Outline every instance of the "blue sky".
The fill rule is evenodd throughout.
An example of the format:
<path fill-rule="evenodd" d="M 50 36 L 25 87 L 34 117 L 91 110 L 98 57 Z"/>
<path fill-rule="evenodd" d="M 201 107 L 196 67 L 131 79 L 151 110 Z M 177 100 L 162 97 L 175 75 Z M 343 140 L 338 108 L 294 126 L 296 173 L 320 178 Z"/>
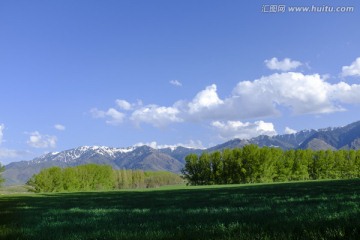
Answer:
<path fill-rule="evenodd" d="M 340 126 L 359 120 L 360 100 L 360 32 L 357 27 L 360 20 L 360 4 L 354 0 L 312 0 L 258 1 L 218 0 L 175 0 L 67 1 L 0 1 L 0 162 L 6 164 L 13 161 L 28 160 L 47 152 L 64 150 L 84 145 L 99 145 L 122 147 L 148 143 L 158 147 L 181 144 L 196 147 L 208 147 L 236 137 L 247 138 L 263 134 L 270 135 L 288 133 L 310 128 L 321 128 L 329 126 Z M 354 7 L 353 12 L 289 12 L 288 7 L 295 6 L 349 6 Z M 260 10 L 266 5 L 286 5 L 286 12 L 265 13 Z"/>

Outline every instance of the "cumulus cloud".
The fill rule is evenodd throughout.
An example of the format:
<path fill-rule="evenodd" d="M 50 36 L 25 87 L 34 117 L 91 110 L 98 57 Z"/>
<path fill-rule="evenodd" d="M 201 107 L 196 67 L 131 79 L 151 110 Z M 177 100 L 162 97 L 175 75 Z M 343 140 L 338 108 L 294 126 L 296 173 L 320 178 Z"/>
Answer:
<path fill-rule="evenodd" d="M 359 104 L 360 102 L 360 85 L 356 84 L 354 84 L 350 85 L 344 82 L 340 82 L 340 83 L 332 85 L 332 95 L 333 99 L 334 99 L 341 102 L 351 104 Z"/>
<path fill-rule="evenodd" d="M 169 83 L 175 86 L 180 87 L 182 86 L 182 83 L 180 81 L 176 80 L 172 80 L 170 81 L 169 82 Z"/>
<path fill-rule="evenodd" d="M 199 91 L 192 99 L 179 101 L 169 106 L 163 106 L 155 104 L 144 105 L 141 103 L 135 104 L 131 104 L 125 100 L 117 100 L 117 106 L 124 110 L 129 111 L 129 120 L 138 125 L 145 123 L 157 127 L 163 127 L 172 123 L 187 122 L 204 122 L 207 124 L 213 122 L 223 123 L 227 121 L 234 121 L 248 119 L 259 119 L 267 117 L 273 117 L 282 114 L 282 111 L 285 107 L 295 114 L 318 114 L 331 113 L 339 111 L 345 111 L 346 104 L 360 104 L 360 84 L 354 84 L 350 85 L 344 82 L 333 83 L 327 82 L 327 75 L 313 74 L 305 74 L 297 72 L 282 72 L 260 77 L 260 78 L 250 81 L 241 81 L 235 86 L 230 94 L 225 97 L 220 97 L 217 91 L 217 85 L 213 84 Z M 107 119 L 107 123 L 120 124 L 126 116 L 122 113 L 112 108 L 107 111 L 103 111 L 96 109 L 91 110 L 93 117 Z M 282 62 L 274 58 L 266 61 L 269 66 L 274 69 L 291 69 L 301 65 L 301 63 L 290 59 L 284 59 Z"/>
<path fill-rule="evenodd" d="M 360 76 L 360 57 L 359 57 L 349 66 L 343 66 L 342 69 L 342 76 L 346 77 L 347 76 Z"/>
<path fill-rule="evenodd" d="M 56 124 L 55 126 L 54 124 L 54 128 L 60 131 L 62 131 L 66 130 L 66 127 L 65 126 L 60 124 Z"/>
<path fill-rule="evenodd" d="M 44 135 L 40 134 L 38 131 L 34 131 L 36 132 L 29 133 L 30 136 L 28 141 L 27 142 L 29 146 L 36 148 L 55 148 L 56 146 L 57 139 L 56 136 Z"/>
<path fill-rule="evenodd" d="M 302 73 L 292 72 L 285 73 L 277 73 L 251 81 L 242 81 L 237 84 L 230 95 L 226 98 L 220 99 L 217 93 L 216 85 L 214 84 L 199 92 L 192 101 L 187 104 L 187 108 L 180 108 L 186 120 L 208 120 L 212 121 L 221 120 L 230 120 L 259 118 L 275 116 L 281 114 L 280 109 L 284 107 L 291 109 L 294 114 L 316 114 L 329 113 L 339 111 L 343 111 L 342 103 L 360 103 L 360 85 L 350 85 L 343 82 L 332 84 L 326 81 L 326 78 L 318 74 L 306 75 Z"/>
<path fill-rule="evenodd" d="M 285 132 L 284 130 L 285 134 L 293 134 L 297 133 L 297 131 L 288 127 L 285 127 Z"/>
<path fill-rule="evenodd" d="M 2 144 L 3 140 L 3 132 L 5 128 L 4 124 L 0 124 L 0 144 Z"/>
<path fill-rule="evenodd" d="M 218 96 L 217 91 L 217 87 L 215 84 L 211 84 L 213 85 L 207 87 L 204 90 L 200 91 L 188 105 L 190 114 L 195 114 L 199 112 L 204 111 L 210 110 L 217 107 L 222 104 L 223 104 L 223 102 Z"/>
<path fill-rule="evenodd" d="M 132 108 L 132 104 L 131 104 L 125 100 L 123 100 L 117 99 L 116 102 L 117 106 L 121 109 L 126 110 L 131 110 Z"/>
<path fill-rule="evenodd" d="M 142 122 L 150 124 L 156 127 L 164 127 L 169 124 L 172 123 L 177 122 L 181 122 L 184 120 L 183 119 L 179 117 L 180 110 L 175 107 L 168 107 L 153 105 L 148 105 L 146 106 L 145 106 L 135 110 L 132 114 L 130 118 L 133 121 L 137 124 L 139 124 Z"/>
<path fill-rule="evenodd" d="M 112 125 L 118 125 L 122 123 L 124 121 L 125 115 L 124 113 L 120 112 L 113 108 L 109 108 L 107 111 L 103 111 L 96 108 L 94 108 L 90 110 L 90 112 L 94 118 L 107 118 L 106 123 Z"/>
<path fill-rule="evenodd" d="M 309 75 L 305 75 L 301 73 L 287 72 L 288 73 L 274 74 L 261 78 L 252 82 L 248 81 L 240 82 L 234 90 L 234 94 L 233 99 L 241 106 L 246 106 L 246 102 L 250 103 L 249 107 L 258 108 L 261 110 L 257 115 L 264 116 L 276 112 L 276 106 L 280 105 L 288 107 L 292 109 L 294 113 L 298 114 L 317 113 L 328 113 L 343 110 L 340 106 L 336 105 L 336 102 L 340 99 L 333 99 L 333 92 L 338 90 L 336 85 L 332 85 L 327 82 L 318 74 Z M 266 104 L 266 108 L 262 106 Z"/>
<path fill-rule="evenodd" d="M 261 135 L 265 135 L 272 136 L 277 134 L 275 129 L 273 123 L 266 122 L 262 121 L 257 121 L 253 123 L 247 122 L 244 123 L 240 121 L 228 121 L 224 122 L 220 121 L 213 121 L 212 126 L 218 131 L 219 135 L 222 139 L 234 139 L 232 138 L 249 139 Z"/>
<path fill-rule="evenodd" d="M 302 63 L 298 61 L 294 61 L 289 58 L 286 58 L 281 61 L 279 61 L 275 56 L 274 58 L 267 60 L 265 60 L 265 64 L 269 69 L 274 70 L 286 71 L 293 70 L 297 68 L 302 65 Z"/>

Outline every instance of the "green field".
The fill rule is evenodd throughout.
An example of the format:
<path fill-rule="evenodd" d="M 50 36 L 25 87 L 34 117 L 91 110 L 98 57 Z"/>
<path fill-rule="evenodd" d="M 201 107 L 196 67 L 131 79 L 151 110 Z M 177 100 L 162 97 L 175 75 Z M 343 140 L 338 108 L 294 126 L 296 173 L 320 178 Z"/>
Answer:
<path fill-rule="evenodd" d="M 134 190 L 107 192 L 65 193 L 49 194 L 6 194 L 0 196 L 0 239 L 277 239 L 360 239 L 360 180 L 340 180 L 338 181 L 325 181 L 272 184 L 190 187 L 182 186 L 162 188 L 151 190 Z"/>

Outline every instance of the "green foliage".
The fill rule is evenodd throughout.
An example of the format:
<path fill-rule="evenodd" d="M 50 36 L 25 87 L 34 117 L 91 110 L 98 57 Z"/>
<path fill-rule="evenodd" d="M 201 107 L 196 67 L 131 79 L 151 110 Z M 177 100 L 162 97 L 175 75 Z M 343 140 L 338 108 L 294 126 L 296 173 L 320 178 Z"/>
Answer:
<path fill-rule="evenodd" d="M 255 145 L 247 145 L 240 149 L 226 149 L 221 152 L 204 153 L 200 156 L 193 154 L 188 155 L 185 160 L 185 166 L 182 172 L 185 179 L 192 185 L 230 184 L 243 183 L 262 183 L 292 181 L 297 181 L 327 179 L 351 179 L 360 177 L 360 150 L 345 150 L 333 151 L 329 150 L 323 151 L 303 150 L 301 149 L 284 151 L 278 148 L 273 148 L 265 147 L 261 148 Z"/>
<path fill-rule="evenodd" d="M 180 186 L 154 189 L 119 191 L 43 194 L 32 195 L 28 194 L 17 195 L 11 194 L 0 196 L 0 239 L 5 240 L 20 239 L 35 240 L 114 239 L 139 239 L 143 240 L 166 239 L 187 239 L 212 240 L 219 239 L 238 240 L 315 240 L 320 239 L 353 240 L 360 239 L 360 180 L 340 180 L 336 181 L 315 181 L 272 184 L 205 186 Z M 157 175 L 153 172 L 144 172 L 145 177 Z"/>
<path fill-rule="evenodd" d="M 141 170 L 113 170 L 110 166 L 104 165 L 88 164 L 75 167 L 64 168 L 54 167 L 44 169 L 39 173 L 34 175 L 27 183 L 30 191 L 37 192 L 60 192 L 64 191 L 68 192 L 81 191 L 92 191 L 137 188 L 143 188 L 158 187 L 164 185 L 173 185 L 183 183 L 183 181 L 178 174 L 166 172 L 145 172 Z"/>
<path fill-rule="evenodd" d="M 1 174 L 4 170 L 5 172 L 5 167 L 1 165 L 3 164 L 0 163 L 0 188 L 2 185 L 5 181 L 5 180 L 2 176 Z"/>

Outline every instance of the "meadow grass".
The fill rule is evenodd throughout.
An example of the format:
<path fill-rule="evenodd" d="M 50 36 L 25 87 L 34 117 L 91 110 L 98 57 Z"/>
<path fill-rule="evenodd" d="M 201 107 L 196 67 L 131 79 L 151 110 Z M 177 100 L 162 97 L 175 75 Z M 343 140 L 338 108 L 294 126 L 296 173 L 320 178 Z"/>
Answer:
<path fill-rule="evenodd" d="M 163 239 L 297 239 L 360 239 L 360 180 L 340 180 L 338 181 L 325 181 L 272 184 L 211 186 L 196 187 L 174 186 L 156 189 L 103 192 L 63 193 L 45 194 L 12 194 L 0 196 L 0 239 Z"/>

